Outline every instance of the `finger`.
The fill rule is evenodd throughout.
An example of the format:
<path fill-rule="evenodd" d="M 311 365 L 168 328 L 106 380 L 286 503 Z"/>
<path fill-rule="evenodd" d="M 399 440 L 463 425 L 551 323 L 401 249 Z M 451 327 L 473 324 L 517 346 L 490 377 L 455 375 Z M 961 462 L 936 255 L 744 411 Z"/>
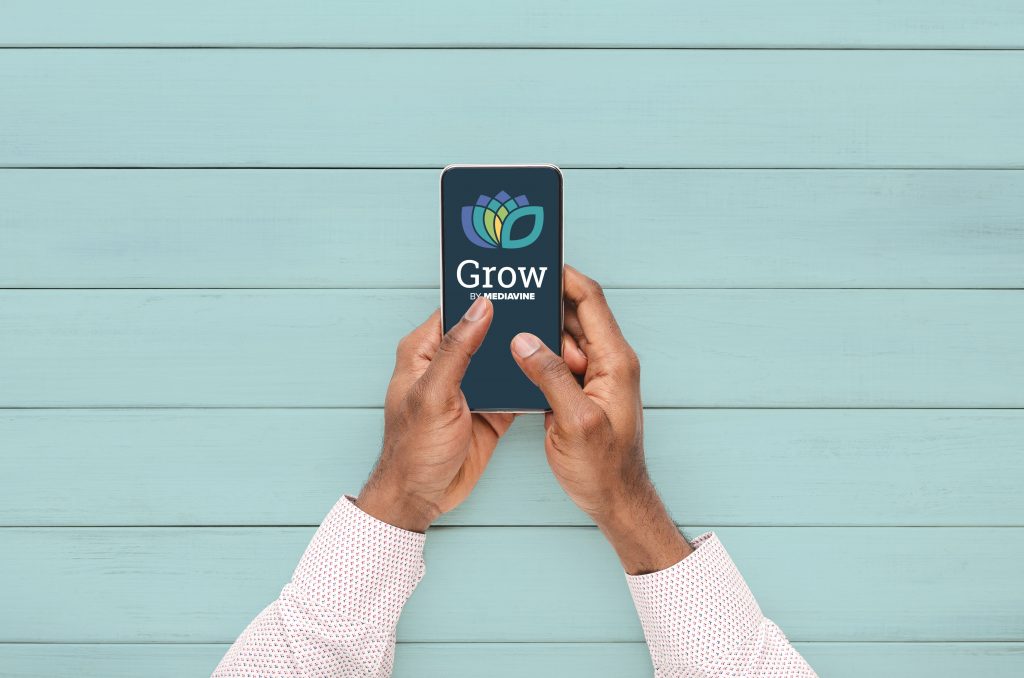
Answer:
<path fill-rule="evenodd" d="M 575 306 L 575 314 L 579 321 L 580 328 L 586 337 L 588 354 L 592 344 L 599 352 L 612 351 L 622 351 L 624 346 L 628 345 L 607 302 L 603 291 L 599 284 L 566 264 L 564 279 L 564 292 L 566 299 Z"/>
<path fill-rule="evenodd" d="M 583 375 L 586 371 L 588 362 L 585 354 L 580 348 L 573 337 L 568 333 L 563 333 L 563 337 L 562 356 L 572 372 L 577 375 Z"/>
<path fill-rule="evenodd" d="M 458 388 L 471 358 L 483 341 L 489 328 L 493 315 L 493 307 L 489 299 L 481 296 L 477 298 L 457 324 L 442 337 L 424 377 L 429 382 L 439 385 L 453 385 Z"/>
<path fill-rule="evenodd" d="M 528 378 L 542 390 L 557 417 L 562 412 L 568 413 L 588 404 L 587 399 L 565 361 L 553 352 L 537 337 L 528 333 L 520 333 L 512 339 L 511 348 L 514 358 Z"/>
<path fill-rule="evenodd" d="M 505 434 L 513 422 L 514 415 L 509 413 L 474 413 L 472 419 L 472 424 L 474 431 L 472 439 L 475 443 L 470 446 L 469 454 L 463 464 L 467 473 L 477 477 L 481 475 L 491 459 L 497 443 L 501 436 Z"/>
<path fill-rule="evenodd" d="M 575 305 L 567 301 L 564 303 L 563 316 L 563 327 L 565 331 L 571 335 L 581 349 L 585 347 L 586 338 L 579 320 Z"/>
<path fill-rule="evenodd" d="M 512 424 L 515 418 L 515 414 L 511 413 L 486 412 L 474 414 L 474 420 L 478 420 L 487 425 L 490 429 L 495 438 L 499 438 L 506 433 Z"/>
<path fill-rule="evenodd" d="M 421 369 L 425 369 L 440 343 L 441 331 L 441 317 L 439 309 L 435 309 L 433 313 L 422 323 L 414 329 L 399 342 L 396 352 L 396 371 L 401 370 L 405 371 L 416 365 L 421 365 Z"/>

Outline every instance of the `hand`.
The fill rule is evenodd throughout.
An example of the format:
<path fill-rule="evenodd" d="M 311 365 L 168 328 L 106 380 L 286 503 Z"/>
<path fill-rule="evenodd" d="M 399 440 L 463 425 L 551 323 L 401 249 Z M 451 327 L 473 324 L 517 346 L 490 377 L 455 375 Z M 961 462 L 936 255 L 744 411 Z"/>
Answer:
<path fill-rule="evenodd" d="M 595 521 L 617 552 L 626 571 L 632 574 L 657 571 L 673 565 L 693 551 L 671 520 L 649 478 L 644 461 L 639 359 L 620 331 L 599 284 L 566 265 L 564 273 L 565 307 L 564 361 L 532 334 L 518 334 L 511 343 L 512 354 L 526 375 L 543 391 L 553 410 L 545 416 L 545 450 L 550 467 L 568 496 Z M 575 375 L 582 375 L 582 388 Z"/>
<path fill-rule="evenodd" d="M 487 298 L 479 297 L 458 324 L 442 337 L 439 310 L 403 339 L 398 346 L 395 369 L 385 398 L 385 428 L 381 456 L 356 502 L 362 510 L 383 521 L 408 530 L 422 532 L 441 514 L 451 510 L 467 497 L 481 476 L 501 435 L 509 428 L 514 415 L 493 413 L 472 414 L 459 386 L 472 356 L 484 339 L 493 317 L 493 306 Z"/>

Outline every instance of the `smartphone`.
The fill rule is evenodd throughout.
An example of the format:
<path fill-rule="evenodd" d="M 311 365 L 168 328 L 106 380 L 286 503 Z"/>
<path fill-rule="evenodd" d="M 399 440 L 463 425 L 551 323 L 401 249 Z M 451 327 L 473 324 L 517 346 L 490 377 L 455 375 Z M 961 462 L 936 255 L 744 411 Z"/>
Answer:
<path fill-rule="evenodd" d="M 562 173 L 554 165 L 449 165 L 441 173 L 441 306 L 444 332 L 451 329 L 479 295 L 490 297 L 494 308 L 493 320 L 484 342 L 473 357 L 461 385 L 471 411 L 486 412 L 544 412 L 550 408 L 542 392 L 524 375 L 510 353 L 510 341 L 519 332 L 529 332 L 540 338 L 554 353 L 561 355 L 563 254 Z"/>

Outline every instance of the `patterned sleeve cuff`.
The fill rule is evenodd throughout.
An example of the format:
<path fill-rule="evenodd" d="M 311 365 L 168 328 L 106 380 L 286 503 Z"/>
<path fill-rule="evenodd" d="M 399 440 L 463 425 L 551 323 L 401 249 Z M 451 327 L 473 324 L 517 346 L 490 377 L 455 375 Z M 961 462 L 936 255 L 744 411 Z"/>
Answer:
<path fill-rule="evenodd" d="M 706 665 L 715 658 L 728 654 L 747 641 L 760 627 L 763 615 L 755 599 L 723 546 L 714 533 L 708 533 L 693 541 L 694 552 L 672 567 L 655 573 L 633 576 L 627 575 L 627 580 L 655 665 L 698 667 Z"/>
<path fill-rule="evenodd" d="M 364 619 L 387 627 L 396 625 L 402 608 L 423 576 L 425 569 L 423 558 L 425 535 L 404 530 L 381 521 L 365 513 L 354 504 L 354 498 L 346 496 L 339 500 L 317 531 L 293 574 L 292 585 L 300 590 L 304 596 L 317 605 L 359 619 Z"/>

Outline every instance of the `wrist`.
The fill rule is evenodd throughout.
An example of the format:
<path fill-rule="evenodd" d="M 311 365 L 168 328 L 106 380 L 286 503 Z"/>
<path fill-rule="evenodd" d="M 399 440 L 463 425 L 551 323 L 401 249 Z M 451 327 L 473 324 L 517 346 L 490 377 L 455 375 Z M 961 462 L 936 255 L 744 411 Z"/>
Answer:
<path fill-rule="evenodd" d="M 356 506 L 369 515 L 393 526 L 413 532 L 423 533 L 441 513 L 434 504 L 412 493 L 380 483 L 375 482 L 371 479 L 362 490 L 355 501 Z"/>
<path fill-rule="evenodd" d="M 672 520 L 653 487 L 644 491 L 627 496 L 617 502 L 599 517 L 595 517 L 595 521 L 616 552 L 625 571 L 631 575 L 646 574 L 670 568 L 694 551 Z"/>

